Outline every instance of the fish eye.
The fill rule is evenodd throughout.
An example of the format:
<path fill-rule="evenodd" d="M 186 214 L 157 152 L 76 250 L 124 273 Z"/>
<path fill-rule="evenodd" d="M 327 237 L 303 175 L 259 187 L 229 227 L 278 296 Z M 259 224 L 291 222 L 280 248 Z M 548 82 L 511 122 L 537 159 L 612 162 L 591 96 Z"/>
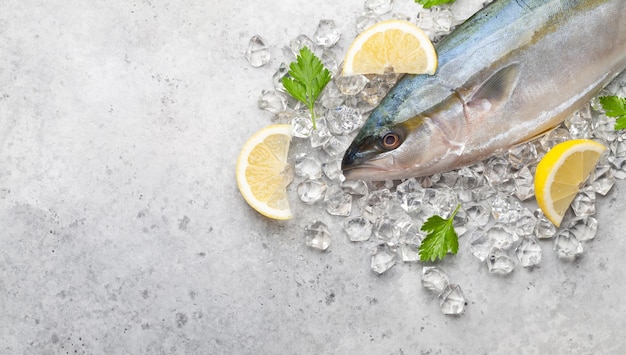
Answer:
<path fill-rule="evenodd" d="M 381 145 L 384 149 L 389 150 L 395 149 L 400 145 L 401 141 L 399 134 L 391 131 L 386 133 L 382 136 L 380 141 Z"/>

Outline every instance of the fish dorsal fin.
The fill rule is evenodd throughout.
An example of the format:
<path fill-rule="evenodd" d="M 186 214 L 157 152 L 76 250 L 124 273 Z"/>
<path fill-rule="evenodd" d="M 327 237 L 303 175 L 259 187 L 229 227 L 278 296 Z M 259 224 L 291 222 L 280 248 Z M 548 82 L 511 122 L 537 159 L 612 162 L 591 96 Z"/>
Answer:
<path fill-rule="evenodd" d="M 519 80 L 519 63 L 512 63 L 500 69 L 489 77 L 473 94 L 467 104 L 468 109 L 482 112 L 489 111 L 507 101 L 512 94 Z"/>

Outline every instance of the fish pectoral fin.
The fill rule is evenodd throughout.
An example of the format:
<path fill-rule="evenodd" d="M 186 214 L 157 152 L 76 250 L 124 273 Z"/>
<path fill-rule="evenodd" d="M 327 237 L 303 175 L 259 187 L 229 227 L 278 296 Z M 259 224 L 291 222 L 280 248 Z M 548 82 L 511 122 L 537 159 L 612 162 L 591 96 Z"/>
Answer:
<path fill-rule="evenodd" d="M 515 144 L 513 147 L 521 145 L 538 139 L 542 137 L 556 128 L 558 126 L 554 126 L 547 129 L 528 138 Z"/>
<path fill-rule="evenodd" d="M 466 104 L 469 109 L 473 111 L 484 112 L 494 109 L 506 102 L 511 96 L 518 83 L 520 74 L 520 63 L 512 63 L 500 69 L 489 77 L 474 93 Z"/>

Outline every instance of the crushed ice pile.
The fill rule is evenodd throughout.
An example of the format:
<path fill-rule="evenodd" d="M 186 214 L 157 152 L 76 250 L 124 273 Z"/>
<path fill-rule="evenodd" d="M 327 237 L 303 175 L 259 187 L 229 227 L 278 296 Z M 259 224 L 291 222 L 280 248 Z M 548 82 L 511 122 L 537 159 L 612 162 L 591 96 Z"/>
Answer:
<path fill-rule="evenodd" d="M 304 205 L 321 204 L 329 214 L 343 219 L 343 235 L 331 236 L 328 227 L 321 221 L 312 221 L 305 229 L 306 246 L 323 250 L 329 248 L 332 238 L 349 238 L 353 243 L 371 243 L 371 271 L 381 275 L 398 263 L 414 263 L 419 261 L 418 247 L 425 236 L 420 227 L 427 218 L 436 214 L 446 218 L 460 202 L 461 208 L 455 217 L 454 225 L 461 241 L 460 252 L 470 252 L 494 274 L 509 274 L 519 267 L 532 268 L 541 263 L 542 251 L 550 245 L 539 241 L 549 239 L 558 258 L 573 260 L 583 252 L 585 244 L 596 237 L 598 222 L 594 217 L 596 199 L 610 191 L 616 179 L 626 179 L 626 131 L 613 130 L 615 119 L 605 116 L 596 98 L 587 104 L 558 127 L 538 140 L 523 144 L 474 165 L 427 177 L 377 183 L 345 180 L 340 169 L 342 156 L 370 112 L 397 81 L 395 74 L 342 77 L 337 56 L 344 56 L 334 46 L 342 35 L 332 20 L 321 20 L 312 38 L 301 33 L 284 49 L 285 62 L 280 64 L 273 77 L 274 88 L 261 93 L 258 103 L 260 108 L 272 113 L 272 121 L 292 124 L 294 138 L 290 149 L 297 177 L 291 187 Z M 560 228 L 555 228 L 543 215 L 534 202 L 533 178 L 537 163 L 549 149 L 559 142 L 576 138 L 592 138 L 609 147 L 585 186 L 575 199 Z M 333 80 L 328 84 L 316 105 L 317 130 L 313 130 L 308 110 L 286 93 L 280 81 L 287 73 L 289 64 L 306 44 L 333 74 Z M 392 13 L 393 0 L 367 0 L 365 4 L 365 12 L 356 18 L 356 33 L 373 24 L 390 17 L 410 20 L 420 26 L 435 41 L 472 13 L 457 14 L 454 6 L 443 6 L 428 10 L 422 9 L 414 16 Z M 425 287 L 437 292 L 443 314 L 460 314 L 464 311 L 465 300 L 460 287 L 449 283 L 446 275 L 440 269 L 425 267 L 422 281 Z M 257 67 L 269 63 L 269 49 L 259 36 L 253 36 L 245 54 L 251 65 Z M 601 95 L 614 94 L 626 97 L 626 75 L 622 75 L 605 89 Z"/>

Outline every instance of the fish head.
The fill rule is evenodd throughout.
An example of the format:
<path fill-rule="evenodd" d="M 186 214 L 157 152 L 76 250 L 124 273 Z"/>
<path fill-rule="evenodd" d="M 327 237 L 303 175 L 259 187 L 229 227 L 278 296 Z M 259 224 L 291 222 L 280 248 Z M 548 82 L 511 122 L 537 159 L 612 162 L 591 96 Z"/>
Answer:
<path fill-rule="evenodd" d="M 465 121 L 463 114 L 463 107 L 459 100 L 453 97 L 449 100 L 445 100 L 431 109 L 402 122 L 395 123 L 389 122 L 378 125 L 368 125 L 364 126 L 347 150 L 342 161 L 342 168 L 344 176 L 348 179 L 356 179 L 372 181 L 403 179 L 408 177 L 425 176 L 446 170 L 460 154 L 465 146 L 461 142 L 462 126 Z"/>

